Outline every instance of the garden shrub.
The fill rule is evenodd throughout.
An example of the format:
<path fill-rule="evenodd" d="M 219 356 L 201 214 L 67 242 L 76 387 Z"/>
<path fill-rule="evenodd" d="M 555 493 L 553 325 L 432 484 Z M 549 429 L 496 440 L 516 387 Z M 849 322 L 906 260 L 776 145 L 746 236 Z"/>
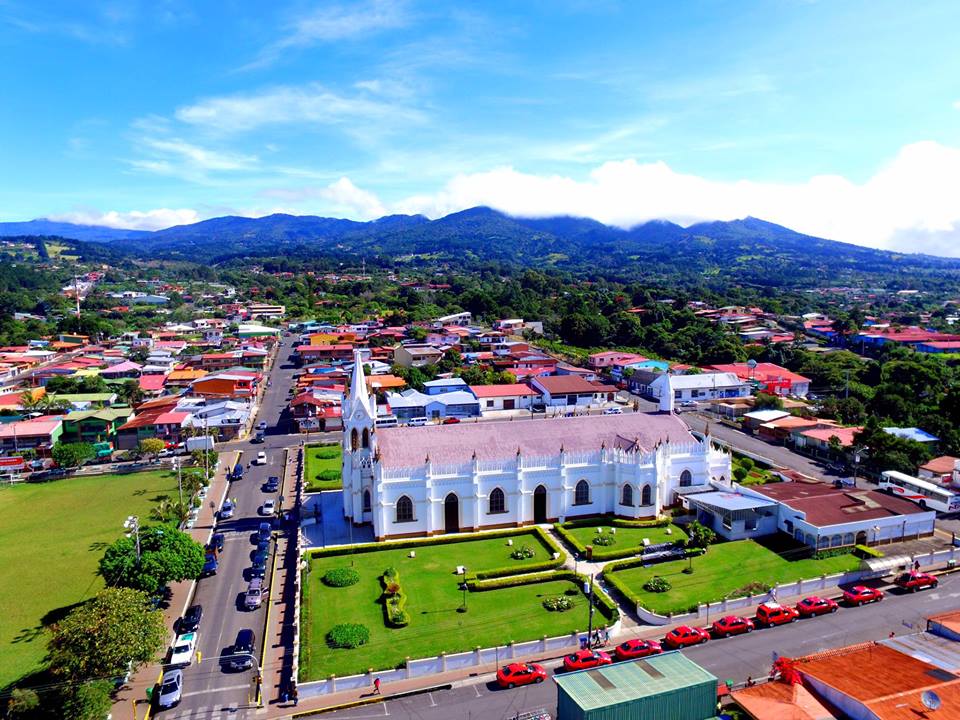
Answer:
<path fill-rule="evenodd" d="M 648 592 L 660 593 L 669 591 L 673 586 L 664 578 L 660 576 L 653 576 L 643 585 L 643 589 Z"/>
<path fill-rule="evenodd" d="M 543 607 L 549 611 L 560 612 L 564 612 L 573 608 L 573 603 L 571 599 L 565 595 L 546 598 L 542 601 Z"/>
<path fill-rule="evenodd" d="M 614 535 L 610 534 L 599 534 L 594 537 L 592 544 L 595 546 L 600 546 L 604 547 L 613 545 L 616 543 L 616 539 Z"/>
<path fill-rule="evenodd" d="M 813 554 L 813 559 L 820 560 L 849 554 L 853 553 L 854 548 L 850 546 L 845 547 L 831 548 L 828 549 L 820 550 Z"/>
<path fill-rule="evenodd" d="M 330 445 L 312 446 L 315 451 L 313 454 L 316 458 L 323 459 L 333 459 L 338 457 L 340 453 L 339 446 L 330 444 Z"/>
<path fill-rule="evenodd" d="M 533 549 L 526 545 L 522 545 L 521 547 L 510 553 L 511 558 L 517 560 L 530 559 L 534 557 L 535 553 Z"/>
<path fill-rule="evenodd" d="M 383 600 L 385 617 L 385 624 L 389 627 L 402 627 L 409 624 L 410 618 L 405 609 L 407 597 L 401 587 L 399 572 L 395 567 L 388 567 L 382 575 L 381 580 L 384 586 Z"/>
<path fill-rule="evenodd" d="M 324 584 L 330 587 L 347 587 L 356 584 L 360 579 L 360 575 L 355 569 L 347 567 L 341 567 L 328 570 L 321 579 Z"/>
<path fill-rule="evenodd" d="M 333 647 L 337 648 L 354 649 L 368 642 L 370 638 L 370 631 L 366 626 L 358 623 L 343 623 L 334 626 L 327 634 L 327 642 Z"/>
<path fill-rule="evenodd" d="M 317 473 L 315 479 L 322 482 L 334 482 L 341 479 L 341 470 L 327 469 Z"/>
<path fill-rule="evenodd" d="M 886 556 L 881 550 L 865 545 L 854 545 L 853 553 L 859 557 L 864 558 L 878 558 Z"/>

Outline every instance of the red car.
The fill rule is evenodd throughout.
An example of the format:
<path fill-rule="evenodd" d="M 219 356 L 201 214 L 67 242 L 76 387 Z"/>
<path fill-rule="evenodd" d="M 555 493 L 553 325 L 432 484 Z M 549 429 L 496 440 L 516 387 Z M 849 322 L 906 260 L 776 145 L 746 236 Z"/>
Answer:
<path fill-rule="evenodd" d="M 938 580 L 935 576 L 925 573 L 911 573 L 907 572 L 901 574 L 894 580 L 894 584 L 899 588 L 913 592 L 920 589 L 929 588 L 936 588 L 938 585 Z"/>
<path fill-rule="evenodd" d="M 829 613 L 835 613 L 838 609 L 838 603 L 834 600 L 817 596 L 810 596 L 802 600 L 795 606 L 801 617 L 811 617 Z"/>
<path fill-rule="evenodd" d="M 446 425 L 451 424 L 456 424 L 460 423 L 460 420 L 456 417 L 446 417 L 442 422 L 442 424 Z"/>
<path fill-rule="evenodd" d="M 609 654 L 603 651 L 597 651 L 587 649 L 580 650 L 564 658 L 563 665 L 564 670 L 578 670 L 591 668 L 612 663 L 612 659 Z"/>
<path fill-rule="evenodd" d="M 517 686 L 541 682 L 548 676 L 544 666 L 537 664 L 513 663 L 497 669 L 497 682 L 502 687 L 511 689 Z"/>
<path fill-rule="evenodd" d="M 705 629 L 686 626 L 680 626 L 669 632 L 665 637 L 665 643 L 672 648 L 676 649 L 703 643 L 708 641 L 710 637 L 710 633 Z"/>
<path fill-rule="evenodd" d="M 617 646 L 614 651 L 617 660 L 622 660 L 635 659 L 645 657 L 663 652 L 661 644 L 655 640 L 630 639 Z"/>
<path fill-rule="evenodd" d="M 714 637 L 728 637 L 735 635 L 752 632 L 754 628 L 754 623 L 750 620 L 743 617 L 730 615 L 722 618 L 713 623 L 710 630 Z"/>
<path fill-rule="evenodd" d="M 881 601 L 885 594 L 879 589 L 859 585 L 843 592 L 843 600 L 850 605 L 857 606 L 867 603 Z"/>
<path fill-rule="evenodd" d="M 798 611 L 791 607 L 772 602 L 767 602 L 758 606 L 756 613 L 756 623 L 765 627 L 770 627 L 784 624 L 796 621 L 800 616 Z"/>

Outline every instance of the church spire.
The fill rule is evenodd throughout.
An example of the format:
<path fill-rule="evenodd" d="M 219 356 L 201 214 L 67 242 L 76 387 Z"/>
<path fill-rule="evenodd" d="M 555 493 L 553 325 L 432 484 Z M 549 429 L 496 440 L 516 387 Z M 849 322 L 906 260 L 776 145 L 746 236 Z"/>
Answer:
<path fill-rule="evenodd" d="M 354 349 L 354 363 L 351 380 L 350 393 L 351 403 L 355 406 L 359 404 L 365 411 L 369 409 L 369 402 L 368 393 L 360 350 Z"/>

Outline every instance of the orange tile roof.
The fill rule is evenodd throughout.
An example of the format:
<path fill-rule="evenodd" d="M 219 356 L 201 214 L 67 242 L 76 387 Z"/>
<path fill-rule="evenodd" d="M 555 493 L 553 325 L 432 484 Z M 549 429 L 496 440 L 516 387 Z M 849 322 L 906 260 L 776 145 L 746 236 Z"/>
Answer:
<path fill-rule="evenodd" d="M 898 694 L 882 700 L 869 703 L 868 708 L 881 720 L 916 720 L 926 718 L 932 720 L 960 717 L 960 680 L 940 684 L 931 689 L 936 693 L 941 703 L 939 710 L 932 712 L 927 709 L 922 701 L 922 695 L 924 688 L 917 688 L 911 691 Z"/>
<path fill-rule="evenodd" d="M 753 717 L 762 720 L 776 718 L 776 720 L 833 720 L 835 716 L 806 689 L 802 685 L 779 682 L 765 683 L 733 692 L 730 696 Z"/>
<path fill-rule="evenodd" d="M 939 623 L 939 624 L 956 633 L 960 634 L 960 611 L 951 611 L 951 612 L 940 614 L 928 618 L 929 622 Z"/>

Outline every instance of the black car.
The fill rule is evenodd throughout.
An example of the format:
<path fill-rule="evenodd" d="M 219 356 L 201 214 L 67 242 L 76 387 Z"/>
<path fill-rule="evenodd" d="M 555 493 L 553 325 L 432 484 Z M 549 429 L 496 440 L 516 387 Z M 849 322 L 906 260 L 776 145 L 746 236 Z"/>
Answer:
<path fill-rule="evenodd" d="M 265 442 L 265 440 L 263 432 L 257 432 L 255 436 L 249 441 L 254 444 L 261 444 Z"/>
<path fill-rule="evenodd" d="M 196 632 L 199 628 L 200 623 L 203 615 L 203 609 L 200 604 L 190 606 L 180 620 L 177 631 L 181 634 L 189 632 Z"/>
<path fill-rule="evenodd" d="M 259 539 L 257 543 L 257 553 L 262 552 L 266 553 L 269 550 L 271 542 L 269 538 L 267 539 Z"/>
<path fill-rule="evenodd" d="M 279 478 L 276 476 L 270 476 L 266 482 L 263 487 L 263 492 L 269 493 L 276 492 L 279 488 Z"/>
<path fill-rule="evenodd" d="M 211 537 L 209 544 L 210 547 L 214 547 L 218 552 L 222 552 L 224 547 L 225 537 L 224 533 L 220 532 L 215 532 Z"/>
<path fill-rule="evenodd" d="M 226 664 L 231 668 L 235 670 L 244 670 L 253 667 L 253 657 L 255 638 L 253 630 L 249 629 L 243 629 L 239 631 L 230 656 Z"/>
<path fill-rule="evenodd" d="M 261 565 L 265 566 L 268 556 L 267 548 L 262 550 L 258 548 L 258 550 L 253 554 L 252 561 L 255 567 Z"/>

